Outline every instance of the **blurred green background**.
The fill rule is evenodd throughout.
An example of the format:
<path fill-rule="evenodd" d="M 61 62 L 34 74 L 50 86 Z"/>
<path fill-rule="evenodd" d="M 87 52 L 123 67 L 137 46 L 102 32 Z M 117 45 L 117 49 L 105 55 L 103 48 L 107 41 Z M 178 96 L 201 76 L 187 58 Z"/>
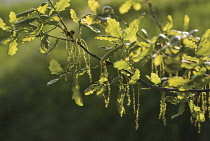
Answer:
<path fill-rule="evenodd" d="M 116 95 L 113 91 L 111 102 L 109 107 L 105 108 L 103 99 L 94 95 L 90 96 L 84 96 L 84 107 L 78 107 L 71 98 L 71 79 L 67 82 L 61 81 L 47 88 L 47 82 L 57 77 L 50 74 L 48 69 L 49 61 L 53 58 L 60 60 L 64 59 L 66 53 L 57 49 L 51 54 L 47 56 L 39 53 L 39 41 L 35 39 L 32 43 L 19 46 L 19 49 L 16 55 L 11 57 L 7 55 L 7 47 L 0 46 L 0 141 L 82 141 L 86 140 L 95 141 L 134 141 L 138 140 L 147 141 L 184 141 L 188 140 L 195 141 L 207 141 L 210 137 L 209 131 L 210 129 L 210 119 L 202 124 L 202 133 L 198 135 L 197 130 L 190 122 L 189 108 L 182 116 L 174 119 L 169 119 L 172 115 L 177 113 L 177 107 L 168 105 L 168 110 L 166 115 L 167 119 L 167 126 L 164 126 L 161 120 L 158 120 L 159 110 L 159 104 L 160 96 L 158 92 L 150 90 L 141 93 L 140 126 L 140 130 L 135 130 L 135 118 L 132 110 L 132 106 L 127 107 L 127 114 L 121 118 L 118 113 L 114 101 Z M 158 17 L 162 25 L 166 24 L 168 14 L 171 14 L 174 19 L 174 29 L 183 30 L 183 18 L 186 13 L 190 18 L 190 23 L 189 30 L 198 29 L 199 31 L 196 35 L 200 36 L 209 28 L 210 22 L 210 0 L 150 0 L 152 1 Z M 31 8 L 37 8 L 43 0 L 1 0 L 0 5 L 0 16 L 6 23 L 10 11 L 17 13 L 25 11 Z M 158 29 L 151 16 L 147 5 L 143 3 L 141 12 L 146 12 L 146 17 L 141 21 L 141 26 L 148 31 L 150 37 L 159 33 Z M 71 0 L 71 8 L 74 8 L 80 16 L 90 11 L 85 0 Z M 101 44 L 90 38 L 97 35 L 87 30 L 84 34 L 84 38 L 86 39 L 91 51 L 98 53 L 97 47 Z M 117 14 L 119 5 L 123 2 L 120 0 L 100 0 L 101 6 L 109 5 L 113 7 Z M 125 14 L 120 17 L 129 22 L 134 18 L 136 18 L 141 14 L 132 10 L 130 14 Z M 76 26 L 70 21 L 68 9 L 67 12 L 61 13 L 66 17 L 65 20 L 68 24 L 70 28 Z M 89 86 L 89 84 L 84 77 L 81 89 L 83 90 Z M 94 71 L 94 79 L 97 80 L 99 75 L 99 71 Z M 0 30 L 0 41 L 5 36 L 4 32 Z M 96 60 L 92 63 L 98 63 Z"/>

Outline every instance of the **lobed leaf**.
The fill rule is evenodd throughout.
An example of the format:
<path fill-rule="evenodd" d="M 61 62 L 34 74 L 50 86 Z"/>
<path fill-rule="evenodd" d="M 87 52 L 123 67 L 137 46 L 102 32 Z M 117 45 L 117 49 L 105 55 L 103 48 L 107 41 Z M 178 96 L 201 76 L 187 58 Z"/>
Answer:
<path fill-rule="evenodd" d="M 9 15 L 10 20 L 8 21 L 11 23 L 15 22 L 17 20 L 16 15 L 12 10 Z"/>
<path fill-rule="evenodd" d="M 46 11 L 48 6 L 48 3 L 43 3 L 42 5 L 37 8 L 38 12 L 42 14 L 45 14 Z"/>
<path fill-rule="evenodd" d="M 128 28 L 126 28 L 126 35 L 124 36 L 124 40 L 130 40 L 134 38 L 135 38 L 137 32 L 139 28 L 140 20 L 141 19 L 136 19 L 132 22 L 131 22 Z"/>
<path fill-rule="evenodd" d="M 12 41 L 9 45 L 9 47 L 8 54 L 12 56 L 15 55 L 17 50 L 18 50 L 17 45 L 18 45 L 16 41 L 18 40 L 16 39 Z"/>
<path fill-rule="evenodd" d="M 93 14 L 96 14 L 99 7 L 100 7 L 98 2 L 95 0 L 88 0 L 88 5 L 90 9 L 95 13 Z"/>
<path fill-rule="evenodd" d="M 134 73 L 131 77 L 131 80 L 129 80 L 129 84 L 135 84 L 138 79 L 140 79 L 140 72 L 137 68 Z"/>
<path fill-rule="evenodd" d="M 154 84 L 158 84 L 161 83 L 161 79 L 159 77 L 156 73 L 151 73 L 151 80 Z"/>
<path fill-rule="evenodd" d="M 114 64 L 114 68 L 117 68 L 119 70 L 128 69 L 130 67 L 128 63 L 126 61 L 120 60 L 122 61 L 116 61 Z"/>
<path fill-rule="evenodd" d="M 0 28 L 3 30 L 7 30 L 8 28 L 1 18 L 0 19 Z"/>
<path fill-rule="evenodd" d="M 51 74 L 61 74 L 63 70 L 62 69 L 61 65 L 54 59 L 53 58 L 50 62 L 49 70 L 51 71 Z"/>
<path fill-rule="evenodd" d="M 182 78 L 183 77 L 175 77 L 171 78 L 168 80 L 169 86 L 178 87 L 176 86 L 181 86 L 189 82 L 190 82 L 190 80 Z"/>
<path fill-rule="evenodd" d="M 167 19 L 168 19 L 167 23 L 163 29 L 165 31 L 169 31 L 173 26 L 173 20 L 171 16 L 172 15 L 168 15 Z"/>
<path fill-rule="evenodd" d="M 107 21 L 107 25 L 108 24 L 106 28 L 106 32 L 110 34 L 112 36 L 120 38 L 122 35 L 122 30 L 121 30 L 119 22 L 118 22 L 114 19 L 109 18 Z"/>
<path fill-rule="evenodd" d="M 195 53 L 199 56 L 206 56 L 210 55 L 210 29 L 208 29 L 204 34 L 202 37 L 200 42 L 198 51 Z"/>
<path fill-rule="evenodd" d="M 120 6 L 119 10 L 120 14 L 124 14 L 128 12 L 131 8 L 132 4 L 132 2 L 127 0 L 127 1 Z"/>
<path fill-rule="evenodd" d="M 66 9 L 66 8 L 70 6 L 69 2 L 72 0 L 61 0 L 57 2 L 56 2 L 55 6 L 54 6 L 57 12 L 58 11 L 62 11 Z"/>
<path fill-rule="evenodd" d="M 76 12 L 72 9 L 70 9 L 70 13 L 71 17 L 72 18 L 74 22 L 79 22 L 79 20 L 76 14 Z"/>

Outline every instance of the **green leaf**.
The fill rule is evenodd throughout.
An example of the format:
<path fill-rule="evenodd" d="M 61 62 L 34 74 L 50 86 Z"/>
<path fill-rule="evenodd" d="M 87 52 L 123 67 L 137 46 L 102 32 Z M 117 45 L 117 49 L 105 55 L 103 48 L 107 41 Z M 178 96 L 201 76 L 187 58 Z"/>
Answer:
<path fill-rule="evenodd" d="M 168 80 L 169 84 L 169 86 L 178 87 L 176 86 L 181 86 L 189 82 L 190 82 L 190 80 L 182 78 L 183 77 L 174 77 L 172 78 L 171 78 Z"/>
<path fill-rule="evenodd" d="M 55 6 L 54 6 L 56 10 L 57 11 L 61 11 L 66 10 L 64 9 L 70 6 L 69 2 L 72 0 L 59 0 L 61 1 L 56 2 Z"/>
<path fill-rule="evenodd" d="M 161 80 L 157 74 L 153 73 L 151 73 L 151 81 L 155 84 L 157 84 L 161 83 Z"/>
<path fill-rule="evenodd" d="M 118 22 L 114 19 L 109 18 L 107 21 L 107 25 L 108 24 L 106 28 L 106 32 L 115 37 L 119 37 L 119 39 L 122 35 L 122 30 L 121 30 L 119 22 Z"/>
<path fill-rule="evenodd" d="M 188 28 L 190 19 L 188 15 L 185 15 L 184 18 L 184 30 L 187 30 Z"/>
<path fill-rule="evenodd" d="M 100 85 L 101 84 L 93 84 L 91 85 L 84 91 L 85 95 L 88 95 L 92 94 L 99 89 Z"/>
<path fill-rule="evenodd" d="M 131 76 L 131 80 L 129 80 L 129 84 L 135 84 L 138 79 L 140 79 L 140 71 L 137 69 L 136 69 L 134 74 Z"/>
<path fill-rule="evenodd" d="M 127 69 L 130 67 L 127 62 L 122 60 L 123 61 L 118 61 L 114 63 L 114 68 L 117 68 L 118 70 Z"/>
<path fill-rule="evenodd" d="M 2 30 L 7 30 L 8 28 L 1 18 L 0 19 L 0 28 L 2 28 Z"/>
<path fill-rule="evenodd" d="M 128 40 L 132 39 L 136 37 L 136 34 L 139 28 L 140 20 L 141 19 L 136 19 L 132 22 L 131 22 L 128 28 L 126 28 L 126 34 L 124 38 L 124 40 Z"/>
<path fill-rule="evenodd" d="M 113 41 L 119 40 L 119 38 L 117 37 L 112 36 L 108 35 L 98 35 L 100 36 L 96 36 L 95 39 L 104 40 L 112 42 Z"/>
<path fill-rule="evenodd" d="M 16 21 L 17 20 L 16 15 L 13 11 L 11 11 L 9 17 L 10 18 L 9 22 L 12 23 Z"/>
<path fill-rule="evenodd" d="M 80 76 L 78 74 L 74 74 L 73 77 L 72 90 L 73 94 L 72 95 L 72 99 L 74 99 L 75 103 L 79 106 L 83 106 L 83 102 L 82 95 L 80 91 L 80 87 L 78 77 Z"/>
<path fill-rule="evenodd" d="M 9 45 L 9 47 L 8 54 L 12 56 L 15 55 L 17 50 L 18 50 L 17 45 L 18 45 L 16 41 L 18 40 L 16 39 L 12 41 Z"/>
<path fill-rule="evenodd" d="M 61 74 L 63 70 L 62 69 L 61 65 L 54 59 L 53 58 L 50 62 L 49 70 L 51 71 L 51 74 Z"/>
<path fill-rule="evenodd" d="M 204 34 L 201 39 L 199 46 L 199 48 L 196 54 L 199 56 L 206 56 L 210 55 L 210 29 L 208 29 Z"/>
<path fill-rule="evenodd" d="M 98 2 L 95 0 L 88 0 L 88 5 L 90 9 L 95 13 L 93 14 L 96 14 L 99 7 L 100 7 Z"/>
<path fill-rule="evenodd" d="M 132 2 L 128 0 L 120 6 L 119 10 L 120 14 L 125 14 L 126 13 L 131 9 L 132 3 Z"/>
<path fill-rule="evenodd" d="M 163 29 L 165 31 L 169 31 L 173 26 L 173 20 L 171 16 L 169 14 L 167 18 L 168 18 L 168 19 L 167 23 Z"/>
<path fill-rule="evenodd" d="M 72 9 L 70 9 L 71 18 L 72 18 L 74 22 L 79 22 L 79 20 L 77 16 L 75 11 Z"/>
<path fill-rule="evenodd" d="M 43 4 L 37 8 L 38 12 L 42 14 L 45 14 L 46 11 L 48 6 L 48 3 L 45 3 Z"/>

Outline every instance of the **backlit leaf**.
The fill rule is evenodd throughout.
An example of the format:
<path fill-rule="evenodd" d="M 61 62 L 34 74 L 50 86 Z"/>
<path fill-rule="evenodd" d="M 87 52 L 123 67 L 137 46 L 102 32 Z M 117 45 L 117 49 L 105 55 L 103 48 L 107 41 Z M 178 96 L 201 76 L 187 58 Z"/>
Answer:
<path fill-rule="evenodd" d="M 100 33 L 100 30 L 92 26 L 88 25 L 82 25 L 86 27 L 87 27 L 93 31 L 97 33 Z"/>
<path fill-rule="evenodd" d="M 168 80 L 169 86 L 175 86 L 173 87 L 181 86 L 189 82 L 190 82 L 190 80 L 182 78 L 183 77 L 175 77 L 171 78 Z"/>
<path fill-rule="evenodd" d="M 173 20 L 171 16 L 169 14 L 167 18 L 168 18 L 168 19 L 167 23 L 163 29 L 165 31 L 166 31 L 170 30 L 173 26 Z"/>
<path fill-rule="evenodd" d="M 88 5 L 90 8 L 94 13 L 95 14 L 96 14 L 99 7 L 100 7 L 98 2 L 95 0 L 88 0 Z"/>
<path fill-rule="evenodd" d="M 12 23 L 16 21 L 17 20 L 16 15 L 13 11 L 11 11 L 9 17 L 10 18 L 9 22 Z"/>
<path fill-rule="evenodd" d="M 72 89 L 73 94 L 72 95 L 72 99 L 74 99 L 75 103 L 79 106 L 83 106 L 83 102 L 82 95 L 80 91 L 80 87 L 78 77 L 80 76 L 78 74 L 74 74 L 73 77 L 73 82 L 72 86 L 73 84 Z"/>
<path fill-rule="evenodd" d="M 131 9 L 132 3 L 131 1 L 127 1 L 121 5 L 119 9 L 120 14 L 125 14 L 126 13 Z"/>
<path fill-rule="evenodd" d="M 118 61 L 114 63 L 114 68 L 117 68 L 118 70 L 127 69 L 130 67 L 127 62 L 122 60 L 123 61 Z"/>
<path fill-rule="evenodd" d="M 119 38 L 108 35 L 98 35 L 100 36 L 96 36 L 95 39 L 104 40 L 110 41 L 110 42 L 114 41 L 119 40 Z"/>
<path fill-rule="evenodd" d="M 135 84 L 136 82 L 140 77 L 140 71 L 137 69 L 136 68 L 134 75 L 131 76 L 131 81 L 130 79 L 129 84 Z"/>
<path fill-rule="evenodd" d="M 184 18 L 184 30 L 187 30 L 188 28 L 190 19 L 188 15 L 185 15 Z"/>
<path fill-rule="evenodd" d="M 0 19 L 0 28 L 2 28 L 2 30 L 7 30 L 8 28 L 1 18 Z"/>
<path fill-rule="evenodd" d="M 196 54 L 199 56 L 205 56 L 210 55 L 210 29 L 208 29 L 204 34 L 201 39 L 199 46 L 199 49 Z"/>
<path fill-rule="evenodd" d="M 108 24 L 106 28 L 106 32 L 115 37 L 121 37 L 122 35 L 122 30 L 121 30 L 119 22 L 118 22 L 114 19 L 109 18 L 107 21 L 107 25 Z"/>
<path fill-rule="evenodd" d="M 78 22 L 79 20 L 76 14 L 76 12 L 72 9 L 70 9 L 71 18 L 72 18 L 74 22 Z"/>
<path fill-rule="evenodd" d="M 56 1 L 55 7 L 56 11 L 61 11 L 66 10 L 64 9 L 70 6 L 69 2 L 72 0 L 61 0 L 57 2 Z"/>
<path fill-rule="evenodd" d="M 16 41 L 18 40 L 16 39 L 12 41 L 9 45 L 9 47 L 8 54 L 12 56 L 13 55 L 15 55 L 17 50 L 18 50 L 17 45 L 18 45 Z"/>
<path fill-rule="evenodd" d="M 63 70 L 62 69 L 61 65 L 54 59 L 53 58 L 50 62 L 49 70 L 51 71 L 51 74 L 61 74 Z"/>
<path fill-rule="evenodd" d="M 45 14 L 46 11 L 48 6 L 48 3 L 45 3 L 43 4 L 39 7 L 37 9 L 39 13 L 44 14 Z"/>
<path fill-rule="evenodd" d="M 151 81 L 155 84 L 157 84 L 161 83 L 161 80 L 157 74 L 153 73 L 151 73 Z"/>
<path fill-rule="evenodd" d="M 141 8 L 141 4 L 137 2 L 133 3 L 133 9 L 137 11 L 139 11 Z"/>
<path fill-rule="evenodd" d="M 132 22 L 131 22 L 128 28 L 126 28 L 126 34 L 124 38 L 124 40 L 129 40 L 133 38 L 135 38 L 137 32 L 139 28 L 140 20 L 141 19 L 136 19 Z"/>

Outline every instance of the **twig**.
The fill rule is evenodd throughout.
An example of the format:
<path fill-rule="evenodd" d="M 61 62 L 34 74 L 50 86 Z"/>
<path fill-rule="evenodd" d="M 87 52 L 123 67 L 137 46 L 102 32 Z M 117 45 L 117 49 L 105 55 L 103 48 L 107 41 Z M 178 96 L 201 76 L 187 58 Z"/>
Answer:
<path fill-rule="evenodd" d="M 138 79 L 137 81 L 143 85 L 150 88 L 162 91 L 169 91 L 174 92 L 172 91 L 176 92 L 174 91 L 179 92 L 200 92 L 198 93 L 203 92 L 210 92 L 210 89 L 193 89 L 183 90 L 176 88 L 166 88 L 155 86 L 151 84 L 148 83 L 142 79 Z M 84 51 L 90 55 L 94 58 L 98 60 L 102 60 L 102 58 L 101 58 L 96 55 L 92 53 L 83 45 L 82 44 L 79 40 L 77 43 L 80 47 L 84 49 Z M 106 61 L 106 64 L 109 65 L 113 65 L 113 62 L 110 61 Z M 131 75 L 133 75 L 133 73 L 127 70 L 122 70 L 125 72 Z"/>
<path fill-rule="evenodd" d="M 161 32 L 163 32 L 162 26 L 161 25 L 156 15 L 154 8 L 153 9 L 152 4 L 150 0 L 145 0 L 146 2 L 149 6 L 150 10 L 152 14 L 152 16 L 157 24 Z"/>

